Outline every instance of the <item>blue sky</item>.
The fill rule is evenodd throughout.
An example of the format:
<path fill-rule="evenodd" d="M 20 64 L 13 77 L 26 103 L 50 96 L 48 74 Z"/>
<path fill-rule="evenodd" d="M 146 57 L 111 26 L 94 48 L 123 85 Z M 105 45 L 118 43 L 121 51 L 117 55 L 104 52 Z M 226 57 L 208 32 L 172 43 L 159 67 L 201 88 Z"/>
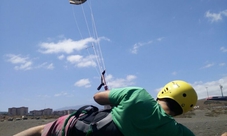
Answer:
<path fill-rule="evenodd" d="M 180 79 L 189 82 L 196 90 L 200 99 L 207 97 L 207 91 L 210 96 L 221 95 L 220 88 L 222 84 L 224 95 L 227 95 L 227 2 L 224 0 L 194 0 L 190 1 L 172 0 L 166 1 L 162 0 L 156 1 L 152 0 L 140 2 L 136 1 L 117 1 L 87 0 L 87 2 L 81 5 L 70 5 L 68 0 L 56 1 L 51 0 L 45 1 L 14 1 L 2 0 L 0 7 L 0 66 L 0 111 L 6 111 L 11 107 L 17 107 L 26 106 L 31 110 L 49 108 L 57 109 L 62 107 L 89 104 L 94 104 L 93 96 L 97 91 L 96 89 L 100 83 L 100 71 L 106 68 L 106 78 L 109 88 L 132 86 L 138 86 L 146 88 L 149 93 L 155 98 L 157 93 L 164 85 L 170 81 Z"/>

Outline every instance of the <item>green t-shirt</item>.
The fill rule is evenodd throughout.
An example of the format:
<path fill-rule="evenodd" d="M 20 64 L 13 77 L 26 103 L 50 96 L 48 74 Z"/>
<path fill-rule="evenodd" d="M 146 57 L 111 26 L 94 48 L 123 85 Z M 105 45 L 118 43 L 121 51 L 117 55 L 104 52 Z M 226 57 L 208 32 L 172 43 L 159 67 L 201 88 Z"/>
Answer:
<path fill-rule="evenodd" d="M 165 113 L 165 112 L 155 100 L 150 95 L 145 89 L 137 87 L 126 87 L 128 88 L 111 89 L 109 97 L 110 102 L 114 105 L 112 111 L 113 120 L 121 132 L 126 136 L 182 136 L 195 136 L 189 129 L 182 125 L 176 122 L 172 117 Z"/>

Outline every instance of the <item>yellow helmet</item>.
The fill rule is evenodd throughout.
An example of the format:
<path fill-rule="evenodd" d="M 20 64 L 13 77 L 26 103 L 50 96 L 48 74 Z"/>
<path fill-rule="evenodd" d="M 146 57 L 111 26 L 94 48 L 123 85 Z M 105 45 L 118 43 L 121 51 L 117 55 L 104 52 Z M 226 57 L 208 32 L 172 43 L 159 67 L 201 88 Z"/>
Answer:
<path fill-rule="evenodd" d="M 191 85 L 184 81 L 180 80 L 176 80 L 171 82 L 170 82 L 164 86 L 158 94 L 157 97 L 158 99 L 165 98 L 169 98 L 174 100 L 179 104 L 182 109 L 183 113 L 184 113 L 190 110 L 196 105 L 197 101 L 197 94 L 196 92 Z"/>

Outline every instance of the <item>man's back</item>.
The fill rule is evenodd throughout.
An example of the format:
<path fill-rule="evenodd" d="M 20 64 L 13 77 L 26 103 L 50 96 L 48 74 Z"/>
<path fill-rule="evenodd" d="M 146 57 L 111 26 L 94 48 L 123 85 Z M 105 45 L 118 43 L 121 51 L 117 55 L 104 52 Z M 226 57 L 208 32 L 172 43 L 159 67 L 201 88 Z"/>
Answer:
<path fill-rule="evenodd" d="M 110 102 L 114 104 L 114 106 L 112 110 L 113 119 L 115 123 L 119 128 L 122 133 L 126 136 L 139 136 L 137 135 L 145 136 L 156 135 L 160 136 L 164 135 L 183 136 L 194 136 L 194 134 L 188 129 L 182 125 L 177 123 L 170 115 L 166 114 L 164 110 L 162 108 L 149 94 L 145 89 L 136 87 L 131 87 L 127 88 L 124 88 L 114 89 L 110 91 L 110 95 L 109 96 Z"/>

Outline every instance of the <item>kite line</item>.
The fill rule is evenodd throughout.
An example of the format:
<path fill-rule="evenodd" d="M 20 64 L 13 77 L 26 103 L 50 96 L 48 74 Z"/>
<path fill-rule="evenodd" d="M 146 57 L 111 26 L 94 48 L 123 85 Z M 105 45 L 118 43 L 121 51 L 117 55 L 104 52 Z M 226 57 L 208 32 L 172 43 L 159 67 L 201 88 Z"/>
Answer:
<path fill-rule="evenodd" d="M 99 75 L 101 75 L 101 82 L 99 86 L 98 85 L 97 90 L 100 90 L 103 86 L 105 90 L 108 90 L 108 88 L 105 77 L 106 70 L 105 69 L 105 65 L 102 53 L 100 42 L 100 38 L 99 38 L 97 30 L 93 13 L 91 3 L 91 1 L 86 2 L 86 0 L 69 0 L 71 4 L 79 6 L 81 6 L 81 8 L 83 15 L 87 30 L 90 37 L 94 37 L 94 39 L 97 41 L 90 44 L 92 44 L 91 46 L 95 55 L 95 60 L 98 67 L 98 69 L 96 66 L 96 70 Z M 88 5 L 90 12 L 91 23 L 92 33 L 91 32 L 88 21 L 87 16 L 84 9 L 83 3 L 86 3 L 84 2 L 88 3 Z M 81 37 L 82 39 L 83 37 L 83 36 L 80 29 L 77 21 L 75 11 L 73 7 L 73 13 L 74 19 L 76 23 L 76 26 L 78 30 Z M 88 54 L 91 55 L 88 49 L 90 47 L 87 47 Z M 93 33 L 93 36 L 92 35 Z"/>

